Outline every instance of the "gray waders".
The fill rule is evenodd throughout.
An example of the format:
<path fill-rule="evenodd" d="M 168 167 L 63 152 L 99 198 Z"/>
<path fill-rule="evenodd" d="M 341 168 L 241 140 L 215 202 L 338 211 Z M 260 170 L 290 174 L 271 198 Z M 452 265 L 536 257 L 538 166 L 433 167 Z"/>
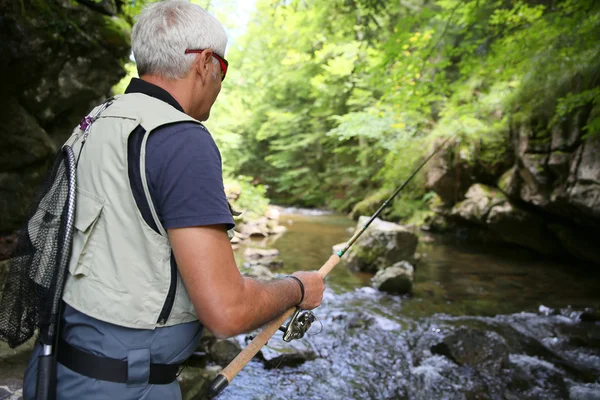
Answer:
<path fill-rule="evenodd" d="M 151 364 L 180 365 L 198 348 L 203 326 L 198 322 L 192 322 L 148 330 L 127 328 L 108 323 L 90 317 L 65 304 L 62 339 L 72 347 L 99 357 L 120 360 L 126 363 L 127 380 L 124 384 L 91 378 L 71 370 L 61 363 L 60 348 L 57 372 L 57 398 L 63 400 L 83 400 L 87 399 L 128 400 L 161 400 L 182 399 L 178 380 L 166 384 L 149 384 Z M 36 376 L 38 357 L 42 350 L 42 346 L 37 344 L 25 372 L 23 394 L 25 400 L 35 399 Z"/>

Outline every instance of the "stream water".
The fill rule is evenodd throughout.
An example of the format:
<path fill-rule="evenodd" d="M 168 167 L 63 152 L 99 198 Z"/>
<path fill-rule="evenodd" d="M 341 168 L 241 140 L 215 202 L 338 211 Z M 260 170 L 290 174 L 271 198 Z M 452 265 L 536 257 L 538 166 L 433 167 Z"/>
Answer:
<path fill-rule="evenodd" d="M 257 399 L 545 399 L 600 400 L 600 275 L 597 268 L 581 265 L 576 261 L 560 264 L 511 247 L 473 247 L 436 238 L 434 242 L 423 239 L 419 243 L 413 296 L 399 297 L 379 292 L 371 287 L 370 275 L 349 272 L 342 263 L 326 278 L 327 287 L 322 305 L 315 312 L 319 321 L 298 344 L 312 350 L 316 357 L 299 365 L 267 369 L 260 360 L 250 362 L 222 394 L 218 400 Z M 330 257 L 332 245 L 348 240 L 355 224 L 344 216 L 288 210 L 291 214 L 281 214 L 280 223 L 288 228 L 288 232 L 277 238 L 253 242 L 245 246 L 279 249 L 285 266 L 276 273 L 290 273 L 299 269 L 317 269 Z M 499 335 L 508 348 L 508 358 L 501 368 L 461 362 L 437 350 L 445 337 L 461 331 L 461 327 L 486 333 L 485 340 L 464 336 L 464 354 L 453 353 L 460 360 L 480 357 L 483 361 L 496 357 Z M 17 353 L 0 347 L 0 399 L 20 397 L 8 393 L 19 385 L 28 355 L 27 351 Z M 202 391 L 211 366 L 189 364 L 180 377 L 184 399 L 193 399 Z M 282 341 L 280 332 L 269 342 L 268 347 L 277 347 Z M 243 261 L 243 247 L 235 253 L 240 265 Z M 594 313 L 585 313 L 588 308 L 596 309 Z"/>
<path fill-rule="evenodd" d="M 223 400 L 242 399 L 594 399 L 600 399 L 600 322 L 592 314 L 591 321 L 581 316 L 586 308 L 600 309 L 600 275 L 591 267 L 582 266 L 575 262 L 561 265 L 509 247 L 472 247 L 438 240 L 420 244 L 413 297 L 401 297 L 384 294 L 370 288 L 370 275 L 351 273 L 341 264 L 326 278 L 327 288 L 322 306 L 315 311 L 323 330 L 316 322 L 302 342 L 314 350 L 317 357 L 298 366 L 267 369 L 260 360 L 250 362 L 219 398 Z M 332 245 L 348 240 L 355 224 L 342 215 L 300 215 L 296 209 L 294 214 L 282 214 L 280 222 L 290 230 L 278 239 L 250 243 L 251 247 L 277 248 L 285 265 L 278 273 L 288 273 L 298 269 L 318 269 L 330 255 Z M 509 349 L 508 365 L 499 370 L 461 364 L 435 351 L 437 343 L 462 327 L 499 334 Z M 185 398 L 191 396 L 190 386 L 184 375 L 183 389 Z M 494 353 L 493 344 L 484 341 L 479 347 L 490 346 L 489 352 Z M 280 333 L 271 341 L 281 341 Z M 243 252 L 243 247 L 238 253 L 239 262 Z"/>

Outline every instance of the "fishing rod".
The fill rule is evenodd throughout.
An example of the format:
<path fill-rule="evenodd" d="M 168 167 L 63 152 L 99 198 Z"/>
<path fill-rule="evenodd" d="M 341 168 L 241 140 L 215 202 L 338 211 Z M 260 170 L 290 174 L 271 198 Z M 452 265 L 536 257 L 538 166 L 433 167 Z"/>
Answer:
<path fill-rule="evenodd" d="M 278 330 L 282 330 L 284 334 L 284 341 L 289 341 L 302 338 L 314 320 L 314 316 L 311 311 L 302 310 L 298 307 L 293 307 L 277 318 L 266 325 L 257 335 L 238 355 L 229 365 L 224 368 L 210 384 L 207 390 L 208 397 L 212 398 L 222 392 L 244 367 L 260 350 Z M 397 195 L 436 154 L 443 148 L 450 139 L 449 137 L 429 155 L 408 178 L 379 208 L 362 228 L 353 235 L 343 248 L 331 256 L 328 260 L 318 271 L 323 279 L 328 275 L 339 262 L 341 258 L 371 224 L 392 201 Z M 292 317 L 287 325 L 282 325 L 291 317 Z"/>

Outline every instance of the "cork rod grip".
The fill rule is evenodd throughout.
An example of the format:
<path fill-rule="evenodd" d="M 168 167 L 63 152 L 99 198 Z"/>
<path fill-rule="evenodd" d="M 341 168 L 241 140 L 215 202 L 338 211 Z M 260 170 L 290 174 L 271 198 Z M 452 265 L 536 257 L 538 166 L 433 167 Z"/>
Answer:
<path fill-rule="evenodd" d="M 239 372 L 260 350 L 284 323 L 295 312 L 295 308 L 291 308 L 280 316 L 266 325 L 257 335 L 238 355 L 221 373 L 227 378 L 229 383 Z"/>
<path fill-rule="evenodd" d="M 339 262 L 340 258 L 337 254 L 333 254 L 328 260 L 318 271 L 320 275 L 324 278 L 328 275 Z"/>

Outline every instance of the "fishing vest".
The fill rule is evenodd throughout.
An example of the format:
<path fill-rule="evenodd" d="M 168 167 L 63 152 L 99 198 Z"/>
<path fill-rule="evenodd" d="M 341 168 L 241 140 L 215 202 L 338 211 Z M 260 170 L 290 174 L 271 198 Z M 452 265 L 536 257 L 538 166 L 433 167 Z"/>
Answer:
<path fill-rule="evenodd" d="M 164 125 L 186 121 L 200 123 L 164 102 L 141 93 L 132 93 L 117 97 L 93 124 L 82 148 L 83 132 L 77 128 L 67 143 L 72 146 L 76 155 L 81 151 L 76 172 L 77 184 L 75 226 L 70 264 L 63 297 L 64 301 L 77 310 L 99 320 L 130 328 L 153 329 L 159 326 L 169 326 L 197 320 L 197 315 L 176 268 L 167 234 L 158 217 L 150 195 L 146 178 L 145 157 L 147 139 L 154 130 Z M 128 138 L 139 125 L 145 130 L 139 162 L 144 193 L 159 233 L 152 229 L 142 217 L 133 195 L 128 172 Z"/>

